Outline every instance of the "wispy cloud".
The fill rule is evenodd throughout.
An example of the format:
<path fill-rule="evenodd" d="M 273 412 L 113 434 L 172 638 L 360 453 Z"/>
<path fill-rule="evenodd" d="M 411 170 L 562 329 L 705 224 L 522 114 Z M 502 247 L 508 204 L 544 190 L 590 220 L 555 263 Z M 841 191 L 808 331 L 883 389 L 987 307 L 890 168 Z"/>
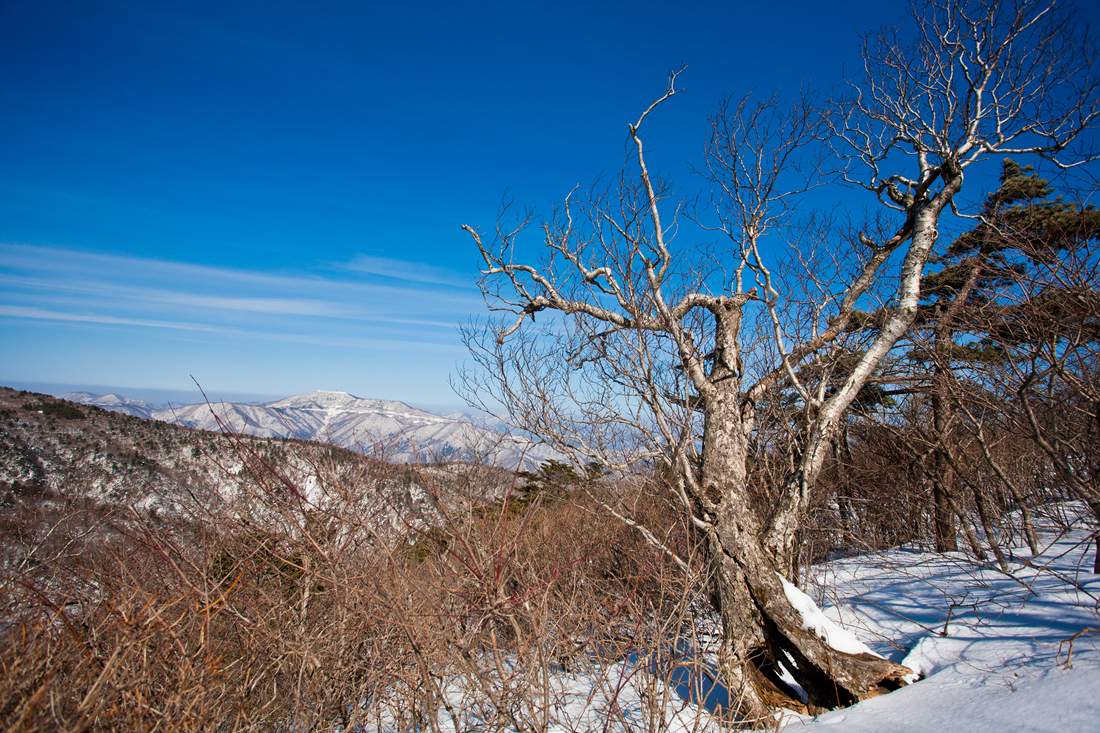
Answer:
<path fill-rule="evenodd" d="M 153 302 L 213 309 L 220 309 L 262 313 L 308 315 L 330 317 L 340 317 L 340 310 L 323 301 L 291 298 L 242 298 L 207 296 L 156 288 L 133 287 L 115 283 L 20 277 L 0 274 L 0 287 L 13 290 L 17 288 L 27 289 L 48 290 L 73 294 L 83 294 L 133 302 Z"/>
<path fill-rule="evenodd" d="M 214 331 L 220 330 L 210 326 L 180 322 L 173 322 L 116 317 L 105 315 L 93 315 L 59 312 L 37 308 L 0 305 L 0 316 L 19 318 L 120 325 L 160 328 L 168 328 L 193 331 Z"/>
<path fill-rule="evenodd" d="M 293 332 L 277 333 L 210 326 L 199 324 L 60 312 L 34 308 L 0 305 L 0 318 L 6 317 L 36 321 L 54 321 L 64 323 L 97 324 L 112 326 L 131 326 L 143 328 L 180 330 L 229 336 L 239 343 L 242 339 L 365 350 L 408 351 L 428 350 L 437 353 L 441 352 L 458 354 L 464 352 L 464 347 L 457 343 L 442 343 L 438 341 L 412 337 L 402 338 L 387 338 L 313 334 Z M 407 323 L 405 325 L 428 325 Z"/>
<path fill-rule="evenodd" d="M 455 290 L 458 274 L 415 262 L 399 282 L 376 283 L 363 280 L 355 272 L 399 272 L 401 262 L 371 257 L 364 266 L 320 273 L 290 274 L 228 268 L 29 245 L 0 244 L 0 317 L 29 318 L 119 326 L 149 327 L 226 333 L 237 332 L 274 340 L 324 338 L 331 342 L 365 343 L 374 341 L 455 343 L 454 327 L 481 306 L 475 291 Z"/>
<path fill-rule="evenodd" d="M 470 278 L 452 270 L 424 263 L 365 255 L 359 255 L 345 266 L 352 271 L 360 271 L 412 282 L 447 285 L 452 287 L 469 288 L 475 287 Z"/>

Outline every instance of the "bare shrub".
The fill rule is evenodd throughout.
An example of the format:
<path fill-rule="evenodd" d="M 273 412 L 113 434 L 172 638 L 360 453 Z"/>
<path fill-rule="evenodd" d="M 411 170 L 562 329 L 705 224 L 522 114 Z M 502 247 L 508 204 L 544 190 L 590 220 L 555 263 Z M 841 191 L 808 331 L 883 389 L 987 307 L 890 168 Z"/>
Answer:
<path fill-rule="evenodd" d="M 401 467 L 312 444 L 278 463 L 241 439 L 234 459 L 219 456 L 234 482 L 190 487 L 187 497 L 174 497 L 181 512 L 168 518 L 101 505 L 52 516 L 52 528 L 38 515 L 25 533 L 55 539 L 37 545 L 33 572 L 9 564 L 2 581 L 4 620 L 0 645 L 0 721 L 9 730 L 460 730 L 501 725 L 521 730 L 600 727 L 663 730 L 686 704 L 673 690 L 687 669 L 702 670 L 704 640 L 690 636 L 699 625 L 701 584 L 627 528 L 606 521 L 594 496 L 630 497 L 634 511 L 670 529 L 665 539 L 683 557 L 694 552 L 691 535 L 676 514 L 647 483 L 612 488 L 603 477 L 586 488 L 528 494 L 508 483 L 502 501 L 494 501 L 502 476 L 499 469 L 468 464 Z M 628 686 L 647 702 L 640 711 L 619 704 Z"/>

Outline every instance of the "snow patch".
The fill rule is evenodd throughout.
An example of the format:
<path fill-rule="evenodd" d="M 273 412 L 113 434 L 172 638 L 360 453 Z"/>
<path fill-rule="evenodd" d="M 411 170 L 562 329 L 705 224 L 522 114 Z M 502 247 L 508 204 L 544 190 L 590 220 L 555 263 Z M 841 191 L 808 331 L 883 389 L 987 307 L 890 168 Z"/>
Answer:
<path fill-rule="evenodd" d="M 940 554 L 907 548 L 842 559 L 814 569 L 823 594 L 836 602 L 820 610 L 827 618 L 857 630 L 888 657 L 914 670 L 913 683 L 899 690 L 814 719 L 798 715 L 786 724 L 788 733 L 810 726 L 841 724 L 845 733 L 971 731 L 1075 733 L 1100 731 L 1100 576 L 1090 574 L 1093 548 L 1090 531 L 1079 518 L 1071 531 L 1051 521 L 1043 538 L 1046 549 L 1033 558 L 1025 547 L 1005 545 L 1012 557 L 1029 559 L 1013 563 L 1009 574 L 973 562 L 961 553 Z M 1048 508 L 1056 515 L 1065 508 Z"/>
<path fill-rule="evenodd" d="M 881 657 L 853 634 L 837 625 L 827 617 L 812 599 L 779 574 L 786 597 L 793 607 L 800 612 L 803 622 L 803 628 L 811 631 L 835 650 L 850 654 L 868 654 Z"/>

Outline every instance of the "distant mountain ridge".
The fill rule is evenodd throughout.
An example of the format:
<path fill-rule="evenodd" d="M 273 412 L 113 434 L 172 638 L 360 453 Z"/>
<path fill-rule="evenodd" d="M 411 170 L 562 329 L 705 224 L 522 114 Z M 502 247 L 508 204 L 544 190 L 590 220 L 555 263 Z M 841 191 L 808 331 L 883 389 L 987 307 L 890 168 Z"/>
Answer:
<path fill-rule="evenodd" d="M 206 403 L 167 408 L 120 395 L 76 392 L 59 395 L 64 399 L 142 418 L 216 431 L 226 428 L 236 432 L 263 437 L 296 438 L 330 443 L 361 452 L 378 452 L 394 462 L 483 459 L 510 468 L 530 469 L 547 459 L 561 457 L 545 446 L 506 436 L 471 422 L 428 412 L 399 401 L 360 398 L 345 392 L 317 391 L 265 403 L 249 404 L 228 402 Z"/>
<path fill-rule="evenodd" d="M 164 419 L 162 418 L 153 418 L 151 414 L 164 408 L 143 400 L 126 397 L 115 394 L 106 394 L 81 391 L 66 393 L 57 396 L 63 399 L 83 404 L 94 405 L 112 411 L 131 415 L 147 419 Z"/>

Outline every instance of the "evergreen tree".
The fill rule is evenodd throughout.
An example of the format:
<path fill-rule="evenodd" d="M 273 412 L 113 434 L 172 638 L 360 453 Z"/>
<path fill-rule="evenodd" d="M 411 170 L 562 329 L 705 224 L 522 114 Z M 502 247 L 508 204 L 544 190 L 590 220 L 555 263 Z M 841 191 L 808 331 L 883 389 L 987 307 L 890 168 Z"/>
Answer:
<path fill-rule="evenodd" d="M 1033 168 L 1005 159 L 998 189 L 987 197 L 976 225 L 953 241 L 938 260 L 942 268 L 922 279 L 922 305 L 917 324 L 931 344 L 916 353 L 917 360 L 931 364 L 930 400 L 932 407 L 935 446 L 932 472 L 938 550 L 957 550 L 955 516 L 960 514 L 951 453 L 957 426 L 956 403 L 960 390 L 960 373 L 984 366 L 1007 365 L 1032 353 L 1039 340 L 1057 361 L 1058 342 L 1071 333 L 1081 338 L 1080 322 L 1071 313 L 1078 298 L 1057 275 L 1067 262 L 1075 262 L 1100 233 L 1100 211 L 1065 201 Z M 981 491 L 973 491 L 975 503 L 999 561 L 1004 562 L 990 527 L 990 514 Z M 1012 481 L 1004 482 L 1024 514 L 1027 537 L 1035 550 L 1035 536 L 1025 504 Z M 1017 402 L 1015 394 L 1000 395 L 1005 411 Z"/>

